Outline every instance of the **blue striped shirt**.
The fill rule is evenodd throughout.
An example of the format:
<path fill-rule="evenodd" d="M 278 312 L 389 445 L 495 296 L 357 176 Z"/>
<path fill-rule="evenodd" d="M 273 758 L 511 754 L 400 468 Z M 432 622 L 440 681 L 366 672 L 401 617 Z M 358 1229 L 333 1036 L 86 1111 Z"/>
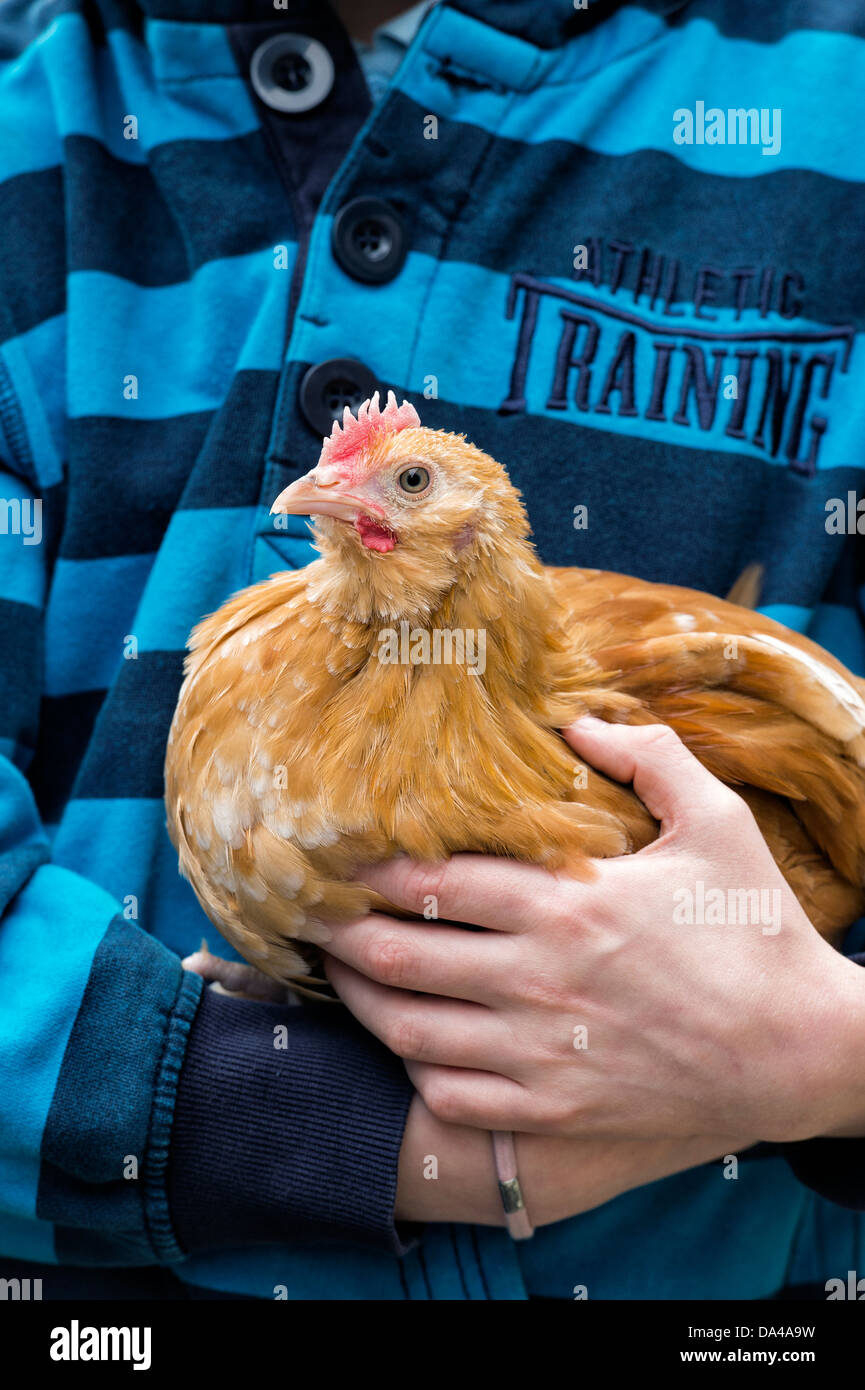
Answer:
<path fill-rule="evenodd" d="M 723 594 L 748 562 L 765 565 L 765 609 L 865 671 L 856 511 L 865 435 L 865 290 L 860 237 L 865 217 L 865 11 L 855 0 L 779 0 L 770 7 L 715 0 L 573 4 L 568 0 L 453 0 L 430 9 L 375 107 L 348 38 L 327 5 L 296 0 L 49 0 L 0 12 L 0 793 L 0 1252 L 47 1265 L 166 1266 L 197 1287 L 262 1297 L 567 1298 L 579 1284 L 593 1297 L 763 1298 L 844 1275 L 865 1237 L 865 1217 L 826 1195 L 846 1162 L 861 1198 L 861 1149 L 759 1150 L 729 1183 L 714 1164 L 641 1188 L 516 1247 L 501 1230 L 433 1225 L 406 1251 L 392 1219 L 397 1157 L 410 1090 L 396 1061 L 336 1011 L 290 1010 L 291 1049 L 273 1053 L 273 1008 L 219 999 L 178 964 L 202 939 L 228 956 L 176 869 L 161 805 L 164 749 L 190 627 L 238 588 L 312 556 L 302 521 L 268 516 L 273 497 L 316 462 L 321 438 L 305 402 L 311 368 L 348 358 L 419 407 L 425 424 L 464 432 L 504 463 L 525 496 L 540 554 L 549 563 L 606 567 Z M 257 49 L 286 30 L 319 40 L 333 63 L 334 87 L 315 109 L 287 114 L 268 105 L 250 80 Z M 356 197 L 383 198 L 398 220 L 407 254 L 395 275 L 372 282 L 347 272 L 333 228 L 341 210 Z"/>

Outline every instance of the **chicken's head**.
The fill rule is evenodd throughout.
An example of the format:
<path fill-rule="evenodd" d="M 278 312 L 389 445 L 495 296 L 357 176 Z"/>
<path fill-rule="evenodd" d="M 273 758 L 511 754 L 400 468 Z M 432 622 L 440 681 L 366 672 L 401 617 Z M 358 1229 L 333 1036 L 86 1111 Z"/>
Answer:
<path fill-rule="evenodd" d="M 525 546 L 529 527 L 519 495 L 499 463 L 459 435 L 423 427 L 414 406 L 405 400 L 400 407 L 391 391 L 383 410 L 377 393 L 353 416 L 346 406 L 343 424 L 335 424 L 315 468 L 286 488 L 274 502 L 271 513 L 312 515 L 314 539 L 326 563 L 332 602 L 349 616 L 367 618 L 429 616 L 447 593 L 470 575 L 480 560 L 510 546 Z"/>

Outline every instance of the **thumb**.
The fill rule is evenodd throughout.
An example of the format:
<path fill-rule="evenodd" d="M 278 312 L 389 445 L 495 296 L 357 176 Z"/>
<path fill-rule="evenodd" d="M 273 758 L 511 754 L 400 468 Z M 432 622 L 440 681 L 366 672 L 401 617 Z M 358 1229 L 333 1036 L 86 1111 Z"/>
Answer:
<path fill-rule="evenodd" d="M 709 772 L 685 746 L 672 728 L 663 724 L 633 726 L 609 723 L 591 716 L 584 716 L 562 732 L 569 744 L 595 768 L 621 782 L 631 782 L 636 793 L 665 831 L 671 831 L 684 824 L 719 816 L 736 795 Z"/>

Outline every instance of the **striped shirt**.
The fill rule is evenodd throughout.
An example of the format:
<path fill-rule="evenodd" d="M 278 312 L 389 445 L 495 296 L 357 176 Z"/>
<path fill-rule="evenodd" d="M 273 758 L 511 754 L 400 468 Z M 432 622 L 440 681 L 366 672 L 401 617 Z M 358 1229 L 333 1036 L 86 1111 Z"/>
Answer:
<path fill-rule="evenodd" d="M 865 674 L 857 511 L 865 434 L 865 290 L 860 237 L 865 217 L 865 8 L 855 0 L 778 0 L 771 6 L 722 1 L 455 0 L 429 9 L 374 106 L 350 41 L 327 4 L 295 0 L 46 0 L 0 10 L 0 907 L 0 1259 L 60 1266 L 165 1266 L 196 1287 L 262 1297 L 492 1298 L 571 1297 L 575 1283 L 595 1297 L 764 1298 L 843 1277 L 865 1238 L 862 1147 L 851 1143 L 757 1150 L 729 1183 L 714 1164 L 642 1188 L 515 1246 L 502 1231 L 440 1224 L 417 1236 L 393 1230 L 396 1163 L 410 1090 L 397 1062 L 344 1016 L 224 1000 L 179 967 L 201 939 L 230 956 L 177 872 L 161 804 L 164 749 L 190 627 L 241 586 L 312 558 L 303 520 L 268 516 L 276 493 L 314 464 L 330 414 L 378 385 L 416 403 L 426 425 L 462 431 L 504 463 L 524 495 L 544 561 L 602 567 L 723 593 L 750 561 L 765 565 L 764 610 L 813 637 Z M 273 1027 L 288 1018 L 290 1048 L 273 1049 Z M 273 38 L 301 37 L 273 60 Z"/>

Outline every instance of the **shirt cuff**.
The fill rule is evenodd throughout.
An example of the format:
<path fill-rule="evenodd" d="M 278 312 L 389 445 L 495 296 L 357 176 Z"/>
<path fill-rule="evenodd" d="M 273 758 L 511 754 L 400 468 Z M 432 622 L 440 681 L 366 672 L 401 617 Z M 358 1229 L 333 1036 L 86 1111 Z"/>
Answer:
<path fill-rule="evenodd" d="M 235 999 L 205 988 L 190 1035 L 178 1087 L 169 1154 L 168 1194 L 174 1228 L 186 1253 L 230 1246 L 295 1242 L 350 1242 L 397 1255 L 407 1249 L 394 1226 L 398 1160 L 412 1089 L 401 1062 L 356 1023 L 341 1005 L 283 1006 Z"/>

